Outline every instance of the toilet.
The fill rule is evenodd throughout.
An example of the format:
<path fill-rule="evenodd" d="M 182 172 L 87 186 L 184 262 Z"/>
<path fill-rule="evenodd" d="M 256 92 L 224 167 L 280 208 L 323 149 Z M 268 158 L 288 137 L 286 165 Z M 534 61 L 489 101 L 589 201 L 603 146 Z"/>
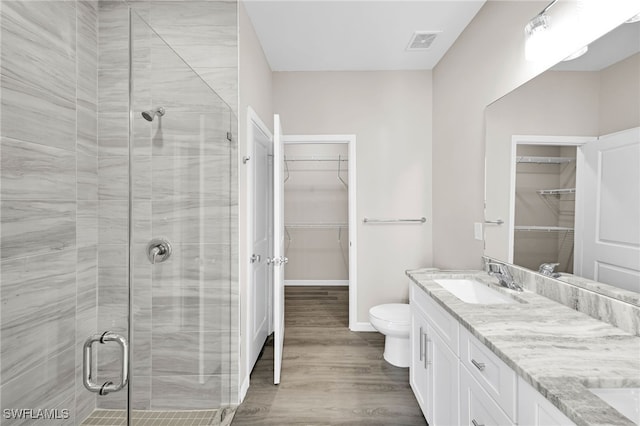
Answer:
<path fill-rule="evenodd" d="M 395 366 L 400 367 L 409 367 L 410 359 L 410 344 L 409 340 L 410 330 L 410 309 L 409 304 L 394 303 L 392 304 L 385 304 L 372 307 L 369 311 L 369 316 L 370 322 L 376 330 L 385 335 L 385 347 L 383 356 L 386 361 Z"/>

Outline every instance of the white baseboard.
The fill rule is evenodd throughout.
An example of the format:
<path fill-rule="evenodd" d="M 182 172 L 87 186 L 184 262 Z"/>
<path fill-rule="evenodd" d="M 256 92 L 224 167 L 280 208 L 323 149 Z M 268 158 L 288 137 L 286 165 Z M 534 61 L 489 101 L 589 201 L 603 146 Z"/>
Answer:
<path fill-rule="evenodd" d="M 242 383 L 240 387 L 239 403 L 242 403 L 244 399 L 245 398 L 249 388 L 250 382 L 249 374 L 247 374 L 247 375 Z"/>
<path fill-rule="evenodd" d="M 350 330 L 356 332 L 377 332 L 377 330 L 368 322 L 358 322 L 352 327 L 350 327 Z"/>
<path fill-rule="evenodd" d="M 348 286 L 350 281 L 346 280 L 285 280 L 284 283 L 285 286 Z"/>

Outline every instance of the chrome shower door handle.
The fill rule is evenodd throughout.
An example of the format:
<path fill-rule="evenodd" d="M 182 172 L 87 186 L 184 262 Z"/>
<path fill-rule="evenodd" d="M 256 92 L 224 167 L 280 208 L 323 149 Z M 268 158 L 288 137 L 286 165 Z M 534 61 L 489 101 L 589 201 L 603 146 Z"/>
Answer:
<path fill-rule="evenodd" d="M 129 364 L 129 350 L 128 343 L 124 337 L 118 334 L 108 331 L 101 334 L 95 334 L 89 337 L 85 342 L 83 348 L 83 384 L 87 390 L 103 395 L 121 390 L 128 384 Z M 115 384 L 111 381 L 107 381 L 101 385 L 98 384 L 93 381 L 93 345 L 96 341 L 104 345 L 108 342 L 115 342 L 122 348 L 122 368 L 120 382 Z"/>

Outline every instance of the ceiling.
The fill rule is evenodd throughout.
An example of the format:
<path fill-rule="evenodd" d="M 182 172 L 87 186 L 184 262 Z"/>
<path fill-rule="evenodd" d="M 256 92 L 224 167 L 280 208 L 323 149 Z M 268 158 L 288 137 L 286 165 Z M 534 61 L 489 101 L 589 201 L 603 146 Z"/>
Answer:
<path fill-rule="evenodd" d="M 244 0 L 244 4 L 273 71 L 334 71 L 357 70 L 428 70 L 434 67 L 483 5 L 486 0 L 409 0 L 361 0 L 357 1 L 341 0 Z M 414 31 L 440 31 L 430 49 L 418 51 L 406 51 Z"/>

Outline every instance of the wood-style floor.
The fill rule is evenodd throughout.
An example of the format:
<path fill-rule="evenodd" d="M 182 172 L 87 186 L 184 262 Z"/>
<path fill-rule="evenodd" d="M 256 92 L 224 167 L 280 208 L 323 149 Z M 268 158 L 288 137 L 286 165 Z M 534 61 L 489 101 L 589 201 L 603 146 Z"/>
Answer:
<path fill-rule="evenodd" d="M 368 425 L 426 425 L 425 421 L 409 385 L 408 369 L 391 366 L 382 357 L 384 341 L 380 333 L 355 333 L 348 330 L 348 287 L 287 287 L 285 295 L 285 335 L 281 384 L 273 386 L 273 346 L 270 339 L 251 375 L 251 384 L 245 400 L 237 409 L 232 425 Z"/>

